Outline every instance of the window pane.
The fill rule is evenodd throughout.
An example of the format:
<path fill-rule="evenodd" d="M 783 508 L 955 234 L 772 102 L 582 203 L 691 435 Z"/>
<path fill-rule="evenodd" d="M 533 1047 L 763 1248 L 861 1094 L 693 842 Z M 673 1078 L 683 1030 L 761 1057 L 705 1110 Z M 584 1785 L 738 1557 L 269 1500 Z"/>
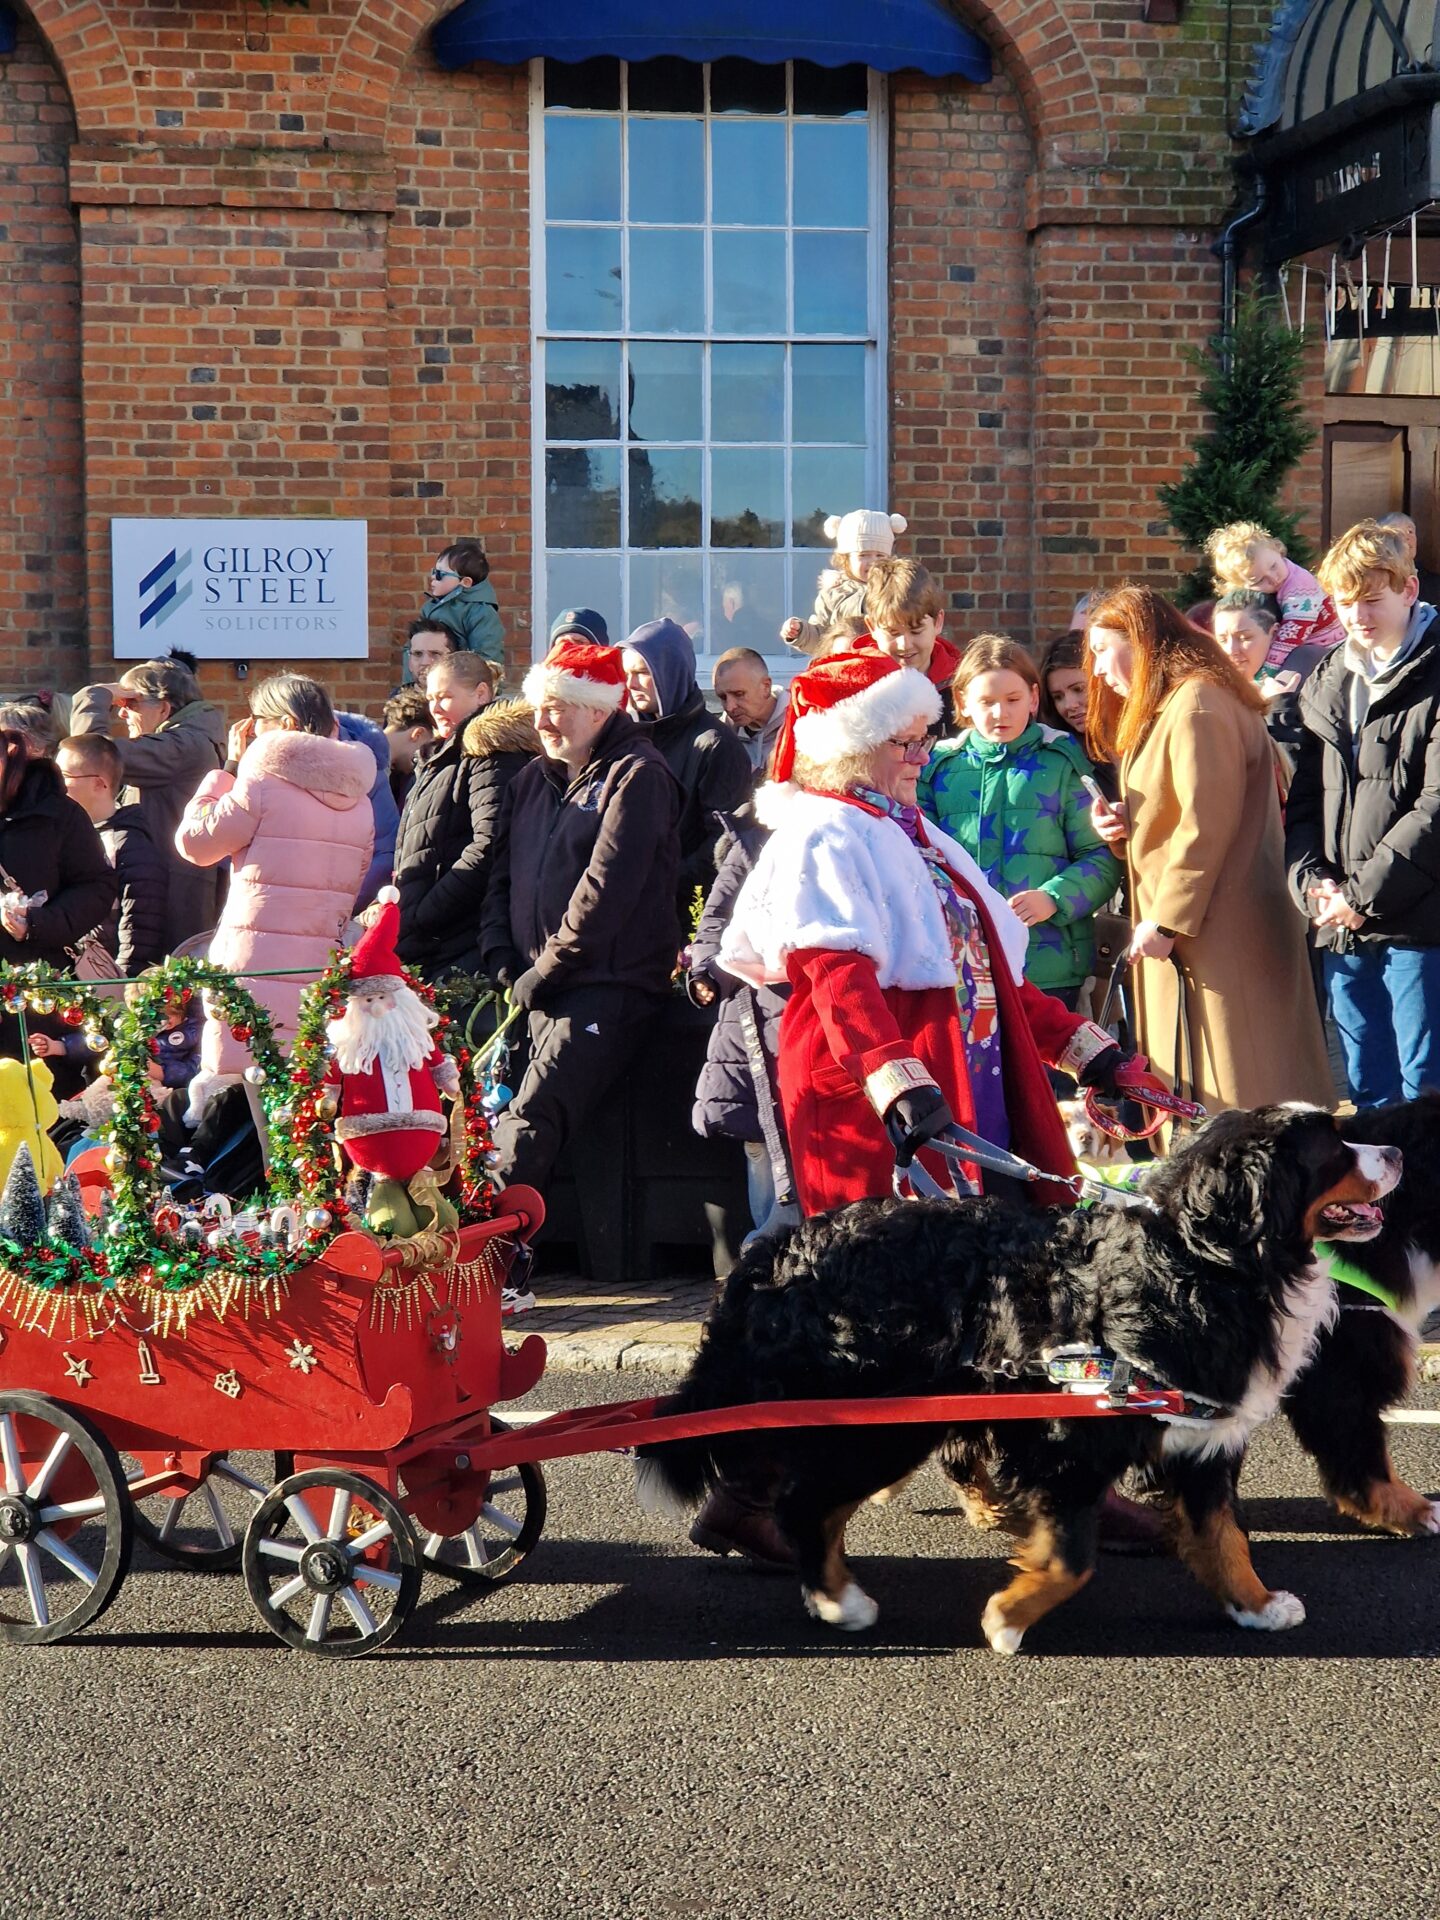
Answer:
<path fill-rule="evenodd" d="M 618 59 L 603 57 L 569 64 L 547 59 L 544 64 L 545 107 L 618 111 L 620 106 L 620 72 Z"/>
<path fill-rule="evenodd" d="M 795 325 L 797 332 L 861 334 L 867 330 L 867 236 L 863 233 L 796 233 L 794 237 Z"/>
<path fill-rule="evenodd" d="M 713 326 L 716 332 L 746 334 L 777 333 L 785 331 L 785 239 L 783 234 L 728 231 L 713 234 Z"/>
<path fill-rule="evenodd" d="M 793 132 L 794 194 L 794 223 L 799 226 L 842 226 L 862 228 L 868 226 L 868 126 L 854 123 L 845 125 L 796 125 Z"/>
<path fill-rule="evenodd" d="M 616 547 L 620 540 L 620 449 L 575 449 L 551 447 L 546 452 L 546 518 L 548 544 L 557 547 Z"/>
<path fill-rule="evenodd" d="M 763 65 L 736 58 L 727 58 L 712 63 L 710 69 L 711 113 L 784 114 L 786 102 L 786 77 L 784 64 Z"/>
<path fill-rule="evenodd" d="M 783 452 L 778 450 L 715 451 L 711 456 L 711 545 L 729 548 L 771 548 L 784 546 Z"/>
<path fill-rule="evenodd" d="M 662 57 L 640 63 L 632 63 L 628 69 L 628 106 L 633 112 L 704 113 L 704 70 L 701 64 L 678 58 Z"/>
<path fill-rule="evenodd" d="M 702 229 L 633 229 L 629 236 L 630 262 L 630 328 L 636 332 L 679 333 L 704 329 L 703 233 Z"/>
<path fill-rule="evenodd" d="M 793 110 L 796 115 L 863 116 L 868 112 L 868 75 L 864 65 L 854 64 L 834 69 L 822 67 L 807 61 L 795 61 L 792 68 Z"/>
<path fill-rule="evenodd" d="M 640 222 L 699 223 L 704 220 L 703 127 L 699 121 L 630 119 L 628 127 L 629 219 Z"/>
<path fill-rule="evenodd" d="M 630 406 L 630 438 L 645 441 L 699 440 L 702 435 L 702 350 L 698 343 L 662 343 L 636 342 L 629 350 Z"/>
<path fill-rule="evenodd" d="M 618 555 L 550 553 L 546 562 L 546 604 L 542 611 L 543 624 L 538 623 L 537 640 L 548 635 L 550 624 L 561 613 L 577 607 L 593 608 L 605 619 L 613 640 L 621 631 L 622 611 L 620 584 L 621 561 Z"/>
<path fill-rule="evenodd" d="M 636 554 L 629 559 L 630 593 L 629 631 L 650 620 L 668 618 L 677 621 L 698 645 L 703 645 L 702 556 L 698 553 L 668 554 Z M 612 630 L 612 639 L 621 638 Z"/>
<path fill-rule="evenodd" d="M 717 344 L 711 351 L 711 439 L 722 442 L 781 441 L 784 435 L 784 347 L 780 345 L 749 345 Z"/>
<path fill-rule="evenodd" d="M 553 329 L 570 331 L 618 331 L 621 324 L 620 229 L 562 228 L 546 229 L 547 323 Z"/>
<path fill-rule="evenodd" d="M 711 616 L 707 631 L 707 650 L 713 657 L 735 646 L 748 646 L 760 652 L 773 654 L 779 651 L 778 630 L 787 615 L 784 586 L 785 564 L 783 555 L 736 553 L 716 557 L 711 570 Z"/>
<path fill-rule="evenodd" d="M 548 115 L 544 120 L 546 215 L 550 221 L 618 221 L 620 217 L 620 121 L 613 118 L 574 118 Z"/>
<path fill-rule="evenodd" d="M 630 494 L 629 544 L 633 547 L 698 547 L 701 542 L 701 450 L 661 450 L 632 448 L 628 454 Z"/>
<path fill-rule="evenodd" d="M 865 457 L 863 448 L 835 450 L 796 449 L 792 457 L 792 539 L 794 546 L 831 549 L 834 543 L 823 532 L 823 522 L 832 514 L 850 511 L 848 504 L 865 498 Z"/>
<path fill-rule="evenodd" d="M 866 348 L 859 345 L 796 345 L 792 350 L 792 439 L 797 442 L 849 442 L 863 445 L 866 438 L 865 387 Z"/>
<path fill-rule="evenodd" d="M 736 121 L 715 123 L 711 128 L 712 218 L 719 225 L 779 226 L 785 223 L 785 130 L 783 124 Z"/>
<path fill-rule="evenodd" d="M 618 342 L 558 341 L 549 343 L 545 350 L 545 381 L 546 437 L 553 440 L 619 439 L 621 350 Z"/>

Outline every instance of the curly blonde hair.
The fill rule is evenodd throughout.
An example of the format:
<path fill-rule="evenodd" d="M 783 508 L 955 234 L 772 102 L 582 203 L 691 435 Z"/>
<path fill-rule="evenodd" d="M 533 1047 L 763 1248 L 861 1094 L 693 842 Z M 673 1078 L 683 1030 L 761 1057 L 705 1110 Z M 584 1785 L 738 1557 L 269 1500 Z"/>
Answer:
<path fill-rule="evenodd" d="M 1274 550 L 1283 558 L 1288 557 L 1285 542 L 1258 523 L 1239 521 L 1216 529 L 1206 541 L 1204 551 L 1217 578 L 1227 586 L 1240 587 L 1247 585 L 1246 573 L 1260 549 Z"/>

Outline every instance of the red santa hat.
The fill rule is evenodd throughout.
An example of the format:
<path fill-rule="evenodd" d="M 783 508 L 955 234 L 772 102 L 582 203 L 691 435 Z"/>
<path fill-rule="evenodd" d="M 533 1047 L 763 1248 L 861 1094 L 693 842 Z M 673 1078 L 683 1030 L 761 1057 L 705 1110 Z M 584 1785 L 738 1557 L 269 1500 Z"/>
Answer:
<path fill-rule="evenodd" d="M 523 698 L 535 709 L 548 702 L 564 701 L 606 711 L 619 710 L 626 702 L 626 683 L 620 648 L 600 645 L 571 633 L 558 638 L 541 663 L 531 669 L 523 681 Z"/>
<path fill-rule="evenodd" d="M 941 695 L 924 674 L 879 653 L 836 652 L 822 657 L 792 680 L 787 711 L 773 752 L 772 781 L 782 783 L 791 780 L 797 750 L 814 763 L 828 764 L 846 756 L 868 752 L 919 719 L 929 726 L 941 717 Z"/>
<path fill-rule="evenodd" d="M 381 909 L 376 922 L 367 928 L 355 945 L 351 957 L 351 992 L 379 985 L 398 988 L 406 985 L 396 951 L 400 930 L 397 890 L 387 886 L 376 896 Z"/>

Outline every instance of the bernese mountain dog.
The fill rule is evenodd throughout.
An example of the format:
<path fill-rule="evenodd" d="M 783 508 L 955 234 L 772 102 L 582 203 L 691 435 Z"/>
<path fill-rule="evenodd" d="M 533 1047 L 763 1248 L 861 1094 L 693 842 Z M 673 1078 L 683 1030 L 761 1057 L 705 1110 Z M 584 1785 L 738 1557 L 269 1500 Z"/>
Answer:
<path fill-rule="evenodd" d="M 1298 1439 L 1315 1459 L 1327 1494 L 1337 1510 L 1369 1527 L 1404 1536 L 1440 1535 L 1440 1500 L 1417 1492 L 1395 1476 L 1381 1415 L 1406 1397 L 1413 1386 L 1421 1326 L 1440 1308 L 1440 1093 L 1428 1092 L 1416 1100 L 1343 1118 L 1341 1131 L 1352 1142 L 1396 1147 L 1411 1171 L 1387 1208 L 1382 1231 L 1360 1244 L 1343 1246 L 1328 1264 L 1338 1287 L 1339 1315 L 1321 1334 L 1312 1362 L 1292 1384 L 1284 1407 Z"/>
<path fill-rule="evenodd" d="M 1314 1239 L 1353 1243 L 1380 1232 L 1383 1198 L 1399 1180 L 1402 1154 L 1393 1146 L 1349 1144 L 1326 1112 L 1277 1106 L 1219 1115 L 1152 1173 L 1144 1206 L 1031 1211 L 997 1197 L 944 1202 L 865 1201 L 804 1221 L 780 1241 L 754 1245 L 737 1264 L 709 1315 L 692 1369 L 666 1410 L 680 1413 L 766 1400 L 1013 1391 L 1044 1382 L 1046 1350 L 1081 1343 L 1123 1358 L 1150 1382 L 1184 1390 L 1191 1413 L 1169 1421 L 1142 1414 L 1074 1420 L 753 1430 L 640 1447 L 639 1496 L 651 1510 L 686 1510 L 720 1482 L 772 1503 L 777 1524 L 796 1554 L 806 1608 L 821 1621 L 855 1632 L 872 1626 L 879 1612 L 844 1560 L 844 1529 L 861 1502 L 910 1473 L 938 1448 L 984 1460 L 1019 1542 L 1015 1577 L 984 1608 L 983 1633 L 996 1652 L 1017 1652 L 1026 1630 L 1088 1581 L 1095 1566 L 1098 1510 L 1106 1490 L 1130 1467 L 1149 1468 L 1175 1497 L 1180 1557 L 1241 1625 L 1278 1630 L 1304 1620 L 1301 1602 L 1260 1582 L 1232 1507 L 1234 1466 L 1252 1429 L 1273 1414 L 1335 1312 L 1335 1287 L 1315 1258 Z"/>

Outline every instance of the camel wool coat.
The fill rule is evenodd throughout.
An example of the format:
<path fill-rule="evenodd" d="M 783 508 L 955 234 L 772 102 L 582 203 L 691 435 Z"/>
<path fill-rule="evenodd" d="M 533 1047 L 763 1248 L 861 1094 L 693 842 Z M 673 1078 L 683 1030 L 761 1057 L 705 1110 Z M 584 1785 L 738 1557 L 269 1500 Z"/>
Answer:
<path fill-rule="evenodd" d="M 1197 678 L 1183 682 L 1165 700 L 1147 737 L 1122 763 L 1132 917 L 1175 930 L 1174 956 L 1186 981 L 1193 1096 L 1211 1111 L 1298 1099 L 1332 1107 L 1335 1099 L 1305 943 L 1306 924 L 1287 894 L 1275 756 L 1263 719 L 1223 688 Z M 1177 974 L 1172 962 L 1146 959 L 1135 962 L 1131 978 L 1139 1046 L 1167 1082 L 1183 1081 L 1185 1062 L 1177 1059 Z"/>

